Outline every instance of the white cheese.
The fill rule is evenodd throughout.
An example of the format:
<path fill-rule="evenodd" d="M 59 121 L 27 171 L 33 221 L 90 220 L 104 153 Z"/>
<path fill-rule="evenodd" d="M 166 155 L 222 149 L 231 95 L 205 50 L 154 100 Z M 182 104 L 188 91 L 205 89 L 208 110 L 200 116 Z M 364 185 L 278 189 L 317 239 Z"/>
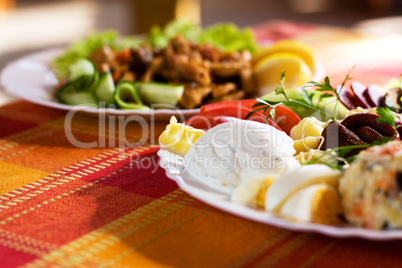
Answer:
<path fill-rule="evenodd" d="M 185 156 L 184 161 L 186 168 L 193 178 L 215 189 L 230 193 L 243 181 L 248 180 L 261 179 L 282 174 L 286 171 L 301 166 L 292 156 L 295 152 L 293 145 L 293 140 L 283 132 L 276 129 L 269 125 L 253 121 L 237 119 L 232 121 L 221 124 L 205 132 L 191 147 Z"/>

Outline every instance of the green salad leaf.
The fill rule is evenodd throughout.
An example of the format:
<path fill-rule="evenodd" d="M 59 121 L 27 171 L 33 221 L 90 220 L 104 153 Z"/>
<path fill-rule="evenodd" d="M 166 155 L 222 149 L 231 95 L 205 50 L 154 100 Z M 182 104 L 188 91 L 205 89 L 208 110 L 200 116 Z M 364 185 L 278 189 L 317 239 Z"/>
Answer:
<path fill-rule="evenodd" d="M 216 24 L 206 27 L 203 29 L 198 25 L 193 23 L 181 20 L 176 20 L 171 22 L 163 29 L 159 26 L 155 26 L 151 28 L 148 40 L 152 47 L 163 48 L 169 43 L 170 39 L 179 34 L 187 39 L 197 43 L 207 43 L 224 51 L 239 51 L 248 50 L 253 54 L 258 48 L 257 42 L 255 40 L 252 30 L 249 28 L 240 29 L 234 23 L 222 23 Z"/>
<path fill-rule="evenodd" d="M 170 40 L 172 38 L 179 34 L 185 38 L 191 41 L 197 41 L 201 32 L 201 28 L 197 25 L 193 23 L 182 20 L 175 20 L 167 24 L 163 30 L 160 26 L 156 25 L 152 27 L 148 36 L 148 41 L 152 47 L 161 48 L 166 47 Z"/>
<path fill-rule="evenodd" d="M 202 43 L 208 43 L 225 51 L 239 51 L 248 50 L 252 53 L 256 53 L 258 46 L 253 33 L 250 28 L 239 29 L 235 24 L 231 23 L 220 23 L 205 28 L 205 30 L 201 32 L 201 34 L 198 40 Z"/>
<path fill-rule="evenodd" d="M 163 28 L 156 26 L 152 27 L 147 38 L 142 39 L 132 36 L 121 37 L 117 31 L 111 30 L 100 32 L 92 32 L 83 40 L 74 42 L 59 56 L 52 61 L 52 66 L 56 74 L 59 79 L 64 79 L 68 76 L 69 66 L 79 59 L 88 56 L 101 47 L 105 45 L 109 46 L 116 50 L 120 50 L 129 47 L 137 47 L 146 42 L 152 46 L 150 47 L 163 48 L 169 43 L 170 39 L 179 34 L 190 41 L 198 43 L 208 43 L 225 51 L 242 51 L 247 49 L 252 53 L 256 51 L 258 47 L 250 28 L 240 29 L 235 25 L 231 23 L 225 23 L 213 25 L 203 29 L 198 25 L 190 22 L 179 20 L 174 20 Z"/>
<path fill-rule="evenodd" d="M 80 58 L 87 57 L 93 52 L 103 46 L 106 45 L 118 50 L 128 47 L 138 46 L 140 43 L 140 39 L 130 36 L 125 37 L 120 39 L 117 31 L 111 30 L 101 32 L 92 32 L 83 40 L 73 42 L 61 55 L 57 57 L 52 61 L 52 65 L 58 78 L 63 79 L 67 77 L 69 70 L 69 66 Z"/>

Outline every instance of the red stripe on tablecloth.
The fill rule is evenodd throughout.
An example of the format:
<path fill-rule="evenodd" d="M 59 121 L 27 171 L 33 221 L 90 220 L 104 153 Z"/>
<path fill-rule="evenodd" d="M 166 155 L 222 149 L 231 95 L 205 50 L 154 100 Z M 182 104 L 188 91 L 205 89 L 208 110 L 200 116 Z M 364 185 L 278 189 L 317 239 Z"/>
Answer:
<path fill-rule="evenodd" d="M 14 119 L 25 122 L 28 122 L 36 124 L 42 124 L 46 122 L 50 121 L 65 115 L 66 111 L 50 108 L 42 106 L 25 101 L 17 101 L 1 106 L 0 113 L 1 116 Z"/>
<path fill-rule="evenodd" d="M 0 138 L 3 138 L 11 135 L 28 129 L 36 126 L 37 124 L 32 123 L 28 122 L 24 122 L 0 116 Z"/>
<path fill-rule="evenodd" d="M 0 245 L 0 266 L 3 268 L 11 268 L 18 267 L 35 259 L 36 257 L 26 253 L 12 249 L 11 248 Z"/>
<path fill-rule="evenodd" d="M 310 262 L 312 263 L 323 255 L 335 245 L 339 242 L 339 240 L 316 234 L 311 234 L 311 239 L 301 247 L 294 251 L 293 251 L 291 255 L 277 263 L 277 267 L 283 267 L 289 264 L 290 259 L 292 266 L 297 267 Z"/>
<path fill-rule="evenodd" d="M 328 268 L 333 267 L 385 267 L 390 268 L 395 267 L 401 267 L 402 256 L 401 251 L 401 241 L 392 241 L 384 242 L 370 241 L 359 239 L 341 239 L 339 242 L 318 258 L 308 267 L 324 267 Z M 333 240 L 333 238 L 323 237 L 321 238 L 325 240 Z"/>
<path fill-rule="evenodd" d="M 164 195 L 168 192 L 178 187 L 164 175 L 164 171 L 158 168 L 157 176 L 149 169 L 130 168 L 130 161 L 128 157 L 123 161 L 118 161 L 110 167 L 100 170 L 93 174 L 72 180 L 67 177 L 75 177 L 68 172 L 61 177 L 65 183 L 42 193 L 36 193 L 36 189 L 24 188 L 29 189 L 30 200 L 16 205 L 2 210 L 0 222 L 4 221 L 0 228 L 42 241 L 58 245 L 62 245 L 110 222 L 150 202 L 156 198 Z M 151 157 L 155 154 L 157 148 L 150 148 L 139 160 Z M 73 174 L 81 174 L 77 171 L 88 172 L 88 167 L 82 167 L 74 170 Z M 102 160 L 116 159 L 116 153 Z M 32 223 L 32 228 L 26 228 L 26 222 Z M 43 179 L 48 180 L 49 176 Z M 91 166 L 95 166 L 94 162 Z"/>
<path fill-rule="evenodd" d="M 136 194 L 148 196 L 154 198 L 158 198 L 165 195 L 178 188 L 176 183 L 166 177 L 165 170 L 158 166 L 159 159 L 156 155 L 157 148 L 143 155 L 138 160 L 138 162 L 127 162 L 131 167 L 121 172 L 117 178 L 108 178 L 100 183 L 113 187 L 118 187 L 122 189 Z M 135 160 L 138 158 L 134 155 L 131 160 Z"/>

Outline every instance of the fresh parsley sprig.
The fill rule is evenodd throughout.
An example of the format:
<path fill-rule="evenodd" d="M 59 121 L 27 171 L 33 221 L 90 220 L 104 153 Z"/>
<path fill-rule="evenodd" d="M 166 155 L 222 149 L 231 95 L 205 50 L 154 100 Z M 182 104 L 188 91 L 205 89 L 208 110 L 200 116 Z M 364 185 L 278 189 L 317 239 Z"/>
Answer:
<path fill-rule="evenodd" d="M 334 106 L 333 117 L 332 119 L 335 120 L 338 108 L 338 105 L 340 101 L 340 96 L 339 96 L 341 92 L 344 88 L 345 84 L 351 79 L 350 75 L 352 70 L 354 69 L 356 65 L 351 68 L 343 81 L 339 90 L 338 90 L 331 86 L 330 81 L 328 76 L 325 77 L 323 83 L 320 83 L 313 81 L 308 82 L 307 87 L 310 86 L 314 86 L 316 87 L 315 91 L 326 92 L 332 92 L 332 94 L 328 93 L 323 93 L 320 98 L 332 97 L 334 94 L 336 97 L 336 101 Z"/>
<path fill-rule="evenodd" d="M 333 162 L 337 163 L 350 164 L 355 160 L 356 155 L 351 156 L 347 156 L 347 154 L 356 149 L 364 149 L 375 145 L 369 144 L 362 144 L 360 145 L 353 145 L 343 146 L 327 150 L 321 155 L 314 159 L 303 162 L 302 166 L 303 165 L 315 164 L 319 163 L 324 164 L 334 169 L 343 170 L 344 165 L 340 164 L 333 164 Z M 324 159 L 326 156 L 330 156 L 330 161 L 325 161 Z"/>
<path fill-rule="evenodd" d="M 261 111 L 265 113 L 269 110 L 268 118 L 275 119 L 275 107 L 282 104 L 300 106 L 312 110 L 313 112 L 317 112 L 324 116 L 328 118 L 332 118 L 332 116 L 324 111 L 313 105 L 312 100 L 312 96 L 304 87 L 298 96 L 301 98 L 295 99 L 289 98 L 286 92 L 284 87 L 285 71 L 281 73 L 279 85 L 275 90 L 275 95 L 283 95 L 285 99 L 284 101 L 276 101 L 264 100 L 257 97 L 257 103 L 252 106 L 254 108 L 259 108 L 254 110 L 247 114 L 246 119 L 256 112 Z"/>
<path fill-rule="evenodd" d="M 379 118 L 377 118 L 377 122 L 381 124 L 383 124 L 391 126 L 396 129 L 395 119 L 391 110 L 387 107 L 385 108 L 381 107 L 377 107 L 376 110 L 377 115 L 379 115 Z"/>

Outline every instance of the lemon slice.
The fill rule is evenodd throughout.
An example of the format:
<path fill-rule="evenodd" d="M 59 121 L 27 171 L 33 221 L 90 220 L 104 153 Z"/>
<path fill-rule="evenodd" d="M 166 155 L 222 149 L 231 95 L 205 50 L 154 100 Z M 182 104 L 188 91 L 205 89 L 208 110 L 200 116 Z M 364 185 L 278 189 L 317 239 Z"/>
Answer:
<path fill-rule="evenodd" d="M 295 54 L 291 53 L 275 53 L 260 60 L 254 67 L 254 72 L 256 80 L 258 86 L 263 92 L 272 90 L 279 85 L 280 77 L 282 72 L 285 71 L 285 75 L 284 84 L 285 88 L 293 88 L 301 86 L 305 84 L 312 79 L 312 73 L 310 69 L 301 57 Z"/>
<path fill-rule="evenodd" d="M 313 73 L 315 72 L 316 68 L 316 60 L 315 54 L 313 48 L 306 44 L 302 42 L 295 40 L 281 40 L 268 47 L 261 48 L 253 57 L 253 63 L 254 65 L 264 58 L 271 55 L 278 53 L 292 53 L 297 55 L 303 59 L 303 60 Z"/>

